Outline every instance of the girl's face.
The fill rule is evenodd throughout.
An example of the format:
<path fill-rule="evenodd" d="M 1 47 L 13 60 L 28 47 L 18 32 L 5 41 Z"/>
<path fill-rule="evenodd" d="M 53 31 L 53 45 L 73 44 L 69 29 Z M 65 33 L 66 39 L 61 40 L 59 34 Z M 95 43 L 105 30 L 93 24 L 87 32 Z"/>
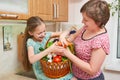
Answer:
<path fill-rule="evenodd" d="M 93 19 L 87 16 L 85 12 L 83 13 L 82 14 L 83 18 L 82 23 L 84 23 L 84 25 L 85 25 L 87 30 L 93 31 L 99 28 Z"/>
<path fill-rule="evenodd" d="M 30 35 L 32 35 L 34 40 L 37 41 L 41 42 L 45 36 L 45 34 L 46 28 L 44 23 L 40 24 L 42 25 L 37 26 L 33 32 L 30 32 Z"/>

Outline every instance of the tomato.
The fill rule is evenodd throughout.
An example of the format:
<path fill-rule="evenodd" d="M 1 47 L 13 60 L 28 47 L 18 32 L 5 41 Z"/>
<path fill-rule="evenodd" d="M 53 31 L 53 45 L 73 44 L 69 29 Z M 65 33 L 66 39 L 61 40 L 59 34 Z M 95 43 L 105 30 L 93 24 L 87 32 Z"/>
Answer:
<path fill-rule="evenodd" d="M 62 56 L 61 55 L 57 55 L 57 57 L 62 58 Z"/>
<path fill-rule="evenodd" d="M 53 62 L 57 62 L 55 63 L 60 62 L 62 61 L 62 57 L 57 55 L 58 56 L 53 57 Z"/>
<path fill-rule="evenodd" d="M 65 48 L 68 46 L 64 44 L 64 45 L 59 41 L 57 43 L 59 46 L 63 46 Z"/>
<path fill-rule="evenodd" d="M 60 46 L 62 46 L 62 43 L 59 41 L 56 43 Z"/>
<path fill-rule="evenodd" d="M 63 47 L 66 48 L 68 46 L 64 44 Z"/>

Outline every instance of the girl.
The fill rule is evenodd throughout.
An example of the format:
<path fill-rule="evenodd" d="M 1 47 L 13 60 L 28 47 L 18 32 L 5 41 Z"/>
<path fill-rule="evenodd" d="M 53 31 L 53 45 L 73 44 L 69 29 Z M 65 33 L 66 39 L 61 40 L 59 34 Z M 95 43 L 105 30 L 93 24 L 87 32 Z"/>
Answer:
<path fill-rule="evenodd" d="M 103 0 L 90 0 L 84 5 L 83 6 L 80 11 L 82 13 L 83 19 L 82 21 L 84 24 L 85 25 L 74 34 L 66 40 L 66 37 L 69 32 L 69 31 L 64 32 L 60 37 L 61 42 L 67 45 L 67 41 L 71 41 L 73 42 L 75 47 L 76 55 L 73 54 L 68 50 L 64 48 L 59 46 L 59 50 L 61 53 L 61 55 L 63 55 L 67 57 L 71 60 L 73 64 L 72 65 L 72 71 L 77 80 L 104 80 L 104 76 L 101 70 L 101 67 L 105 59 L 106 55 L 110 54 L 109 53 L 109 40 L 107 31 L 105 27 L 105 26 L 109 19 L 110 15 L 109 8 L 107 2 Z"/>
<path fill-rule="evenodd" d="M 40 18 L 36 16 L 34 17 L 30 17 L 27 21 L 27 26 L 25 30 L 24 46 L 23 53 L 23 65 L 25 69 L 29 71 L 30 69 L 31 71 L 31 66 L 36 76 L 37 80 L 53 80 L 49 78 L 44 75 L 41 68 L 40 63 L 40 59 L 45 56 L 49 53 L 51 52 L 55 52 L 55 50 L 57 50 L 56 46 L 54 44 L 48 48 L 46 50 L 45 47 L 45 46 L 47 42 L 50 37 L 55 37 L 60 35 L 62 33 L 60 32 L 53 32 L 55 33 L 50 32 L 46 32 L 46 28 L 43 20 Z M 59 80 L 67 80 L 71 79 L 72 75 L 70 74 L 67 75 L 63 77 L 59 78 Z M 45 49 L 44 51 L 40 51 L 39 49 L 40 47 L 44 49 Z"/>

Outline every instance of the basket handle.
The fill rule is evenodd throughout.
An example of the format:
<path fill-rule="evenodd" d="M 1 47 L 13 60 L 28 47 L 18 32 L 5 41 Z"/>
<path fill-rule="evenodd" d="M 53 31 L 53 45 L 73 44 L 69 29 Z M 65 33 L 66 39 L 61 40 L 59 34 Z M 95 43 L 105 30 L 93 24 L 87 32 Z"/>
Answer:
<path fill-rule="evenodd" d="M 47 44 L 48 44 L 50 40 L 54 38 L 53 42 L 55 42 L 55 39 L 58 39 L 58 41 L 60 40 L 58 38 L 60 37 L 51 37 L 51 39 L 50 37 L 46 43 L 45 48 L 46 49 L 47 48 Z"/>

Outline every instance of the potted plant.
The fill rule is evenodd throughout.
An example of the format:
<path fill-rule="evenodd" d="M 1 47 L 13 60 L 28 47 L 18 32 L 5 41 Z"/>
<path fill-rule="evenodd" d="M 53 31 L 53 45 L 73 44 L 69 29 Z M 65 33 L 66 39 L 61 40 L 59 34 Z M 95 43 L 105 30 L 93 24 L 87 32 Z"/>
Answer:
<path fill-rule="evenodd" d="M 117 13 L 120 9 L 120 0 L 115 0 L 111 3 L 109 3 L 110 10 L 112 10 L 112 15 L 113 17 L 116 11 Z M 120 18 L 120 15 L 119 16 Z"/>

